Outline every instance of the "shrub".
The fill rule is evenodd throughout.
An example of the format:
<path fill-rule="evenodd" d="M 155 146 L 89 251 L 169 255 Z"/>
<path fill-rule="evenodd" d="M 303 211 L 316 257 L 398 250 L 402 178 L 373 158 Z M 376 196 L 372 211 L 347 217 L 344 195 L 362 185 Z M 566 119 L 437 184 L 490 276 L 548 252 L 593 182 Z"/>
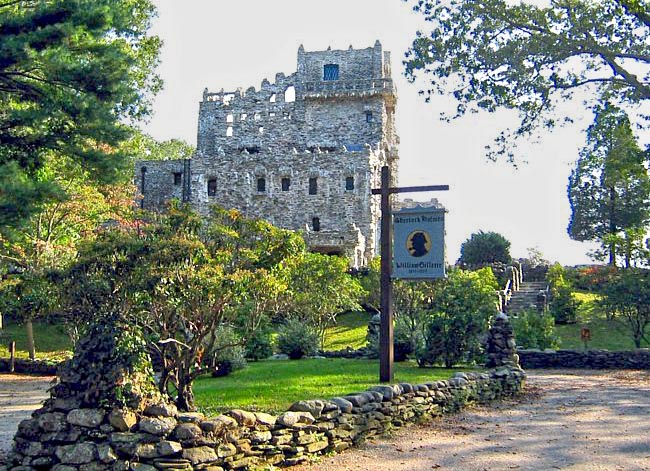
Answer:
<path fill-rule="evenodd" d="M 550 267 L 547 273 L 547 280 L 550 285 L 550 295 L 549 309 L 557 324 L 568 324 L 577 322 L 577 311 L 580 304 L 572 295 L 572 288 L 571 284 L 565 276 L 565 270 L 558 262 Z"/>
<path fill-rule="evenodd" d="M 246 367 L 245 349 L 242 345 L 243 341 L 230 326 L 220 326 L 216 331 L 214 335 L 216 335 L 214 351 L 215 351 L 213 364 L 217 367 L 212 374 L 213 377 L 219 377 L 226 376 L 234 371 L 242 369 Z"/>
<path fill-rule="evenodd" d="M 395 322 L 394 331 L 394 361 L 399 362 L 407 360 L 410 356 L 416 352 L 419 343 L 421 343 L 421 335 L 416 335 L 419 333 L 413 331 L 402 318 L 398 318 Z"/>
<path fill-rule="evenodd" d="M 507 264 L 511 262 L 511 257 L 509 251 L 511 243 L 505 237 L 498 233 L 494 232 L 486 232 L 480 231 L 477 233 L 473 233 L 461 246 L 461 255 L 459 260 L 461 264 L 468 266 L 481 266 L 496 262 L 501 262 Z"/>
<path fill-rule="evenodd" d="M 551 300 L 549 304 L 549 310 L 556 324 L 571 324 L 577 322 L 577 312 L 580 305 L 580 302 L 572 296 L 572 290 L 568 287 L 560 287 L 552 290 Z"/>
<path fill-rule="evenodd" d="M 555 333 L 555 321 L 553 316 L 549 313 L 540 313 L 535 310 L 527 310 L 520 312 L 517 318 L 511 318 L 516 340 L 518 346 L 525 348 L 535 348 L 542 349 L 551 348 L 555 349 L 559 347 L 559 340 Z"/>
<path fill-rule="evenodd" d="M 479 361 L 482 353 L 480 343 L 480 336 L 487 332 L 488 320 L 496 311 L 496 295 L 497 283 L 490 267 L 475 271 L 453 270 L 433 297 L 429 318 L 425 331 L 424 345 L 417 352 L 418 363 L 422 366 L 443 362 L 447 368 L 461 362 L 471 363 Z"/>
<path fill-rule="evenodd" d="M 260 328 L 251 335 L 246 343 L 245 350 L 246 358 L 255 361 L 267 358 L 273 354 L 271 334 L 271 330 L 264 328 Z"/>
<path fill-rule="evenodd" d="M 399 317 L 394 320 L 393 341 L 394 361 L 399 362 L 406 360 L 415 353 L 417 349 L 423 341 L 422 336 L 419 332 L 415 332 L 409 327 L 407 322 L 403 318 Z M 379 354 L 379 335 L 378 328 L 376 332 L 369 329 L 367 337 L 367 342 L 366 350 L 371 353 L 373 358 L 377 358 Z"/>
<path fill-rule="evenodd" d="M 316 331 L 308 324 L 302 321 L 295 319 L 289 319 L 279 330 L 277 340 L 277 347 L 279 351 L 288 355 L 290 359 L 299 359 L 307 355 L 312 355 L 316 353 L 320 343 L 320 339 Z"/>
<path fill-rule="evenodd" d="M 646 269 L 635 268 L 616 271 L 611 277 L 610 281 L 603 289 L 603 295 L 602 306 L 607 310 L 613 313 L 613 319 L 625 326 L 634 341 L 636 348 L 641 348 L 642 342 L 650 345 L 650 270 Z"/>

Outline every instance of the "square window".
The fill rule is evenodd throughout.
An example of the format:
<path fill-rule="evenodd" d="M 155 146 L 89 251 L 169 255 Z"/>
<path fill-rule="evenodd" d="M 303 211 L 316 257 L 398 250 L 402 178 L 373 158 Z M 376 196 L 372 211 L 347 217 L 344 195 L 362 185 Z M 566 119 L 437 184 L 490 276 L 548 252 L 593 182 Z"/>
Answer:
<path fill-rule="evenodd" d="M 286 177 L 285 177 L 281 179 L 281 187 L 282 191 L 289 191 L 290 187 L 290 178 Z"/>
<path fill-rule="evenodd" d="M 326 64 L 325 66 L 324 64 L 323 75 L 323 80 L 327 81 L 334 80 L 338 80 L 339 78 L 339 65 L 337 64 Z"/>
<path fill-rule="evenodd" d="M 265 192 L 266 190 L 266 183 L 265 178 L 258 178 L 257 181 L 257 191 L 260 192 Z"/>
<path fill-rule="evenodd" d="M 182 173 L 180 172 L 174 172 L 173 175 L 174 181 L 174 185 L 181 185 L 182 181 Z"/>
<path fill-rule="evenodd" d="M 217 185 L 216 179 L 209 179 L 207 183 L 207 190 L 208 196 L 214 196 L 216 195 Z"/>
<path fill-rule="evenodd" d="M 345 187 L 347 191 L 355 190 L 354 189 L 354 177 L 346 177 L 345 183 Z"/>
<path fill-rule="evenodd" d="M 309 189 L 308 193 L 311 195 L 316 195 L 317 193 L 317 186 L 318 188 L 317 178 L 315 177 L 311 177 L 309 180 Z"/>
<path fill-rule="evenodd" d="M 320 221 L 318 217 L 313 217 L 312 220 L 312 227 L 313 231 L 320 231 L 321 227 L 320 225 Z"/>

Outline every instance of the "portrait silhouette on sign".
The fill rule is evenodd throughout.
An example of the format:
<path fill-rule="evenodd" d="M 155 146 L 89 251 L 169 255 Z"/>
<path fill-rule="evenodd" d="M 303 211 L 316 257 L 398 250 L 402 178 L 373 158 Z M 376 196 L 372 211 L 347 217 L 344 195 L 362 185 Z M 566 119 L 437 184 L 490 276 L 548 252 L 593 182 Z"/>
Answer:
<path fill-rule="evenodd" d="M 412 233 L 408 238 L 407 243 L 407 248 L 411 256 L 416 257 L 421 257 L 427 254 L 431 247 L 431 243 L 426 233 L 421 231 L 417 231 Z"/>

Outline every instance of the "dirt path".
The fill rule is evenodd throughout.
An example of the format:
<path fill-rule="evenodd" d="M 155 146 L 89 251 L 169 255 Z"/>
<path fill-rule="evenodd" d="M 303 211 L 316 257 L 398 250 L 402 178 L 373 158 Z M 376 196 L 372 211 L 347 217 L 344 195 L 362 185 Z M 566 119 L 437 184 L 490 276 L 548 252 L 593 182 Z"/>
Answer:
<path fill-rule="evenodd" d="M 50 396 L 47 392 L 54 377 L 16 375 L 2 373 L 0 377 L 0 463 L 3 463 L 6 452 L 10 449 L 15 432 L 20 421 L 29 417 L 32 411 L 40 407 L 42 402 Z"/>
<path fill-rule="evenodd" d="M 460 471 L 507 470 L 544 471 L 557 469 L 579 471 L 623 470 L 627 471 L 650 470 L 650 372 L 550 371 L 529 371 L 528 394 L 519 402 L 504 402 L 492 408 L 477 408 L 452 417 L 446 417 L 427 425 L 407 427 L 398 431 L 392 439 L 377 440 L 334 457 L 324 457 L 319 464 L 294 468 L 295 471 L 344 471 L 367 470 L 414 471 L 435 469 Z"/>
<path fill-rule="evenodd" d="M 398 431 L 393 438 L 370 442 L 362 447 L 334 457 L 324 457 L 319 464 L 291 468 L 295 471 L 355 471 L 368 470 L 413 471 L 439 469 L 460 471 L 533 470 L 545 471 L 556 469 L 577 471 L 614 470 L 634 471 L 641 470 L 650 471 L 650 372 L 546 371 L 529 371 L 528 394 L 519 402 L 503 402 L 491 408 L 477 408 L 458 415 L 439 419 L 428 425 L 407 427 Z M 46 398 L 52 377 L 34 377 L 0 374 L 0 463 L 9 448 L 18 423 L 29 415 Z"/>

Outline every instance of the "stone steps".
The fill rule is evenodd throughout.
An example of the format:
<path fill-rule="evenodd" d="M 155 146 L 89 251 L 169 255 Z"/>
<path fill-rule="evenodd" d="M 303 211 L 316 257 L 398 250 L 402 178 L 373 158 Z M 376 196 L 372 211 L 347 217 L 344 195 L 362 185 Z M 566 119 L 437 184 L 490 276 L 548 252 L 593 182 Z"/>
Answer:
<path fill-rule="evenodd" d="M 537 297 L 540 290 L 546 289 L 546 282 L 523 282 L 520 287 L 519 291 L 513 293 L 508 303 L 507 309 L 510 314 L 517 313 L 529 308 L 535 308 L 537 304 Z"/>

